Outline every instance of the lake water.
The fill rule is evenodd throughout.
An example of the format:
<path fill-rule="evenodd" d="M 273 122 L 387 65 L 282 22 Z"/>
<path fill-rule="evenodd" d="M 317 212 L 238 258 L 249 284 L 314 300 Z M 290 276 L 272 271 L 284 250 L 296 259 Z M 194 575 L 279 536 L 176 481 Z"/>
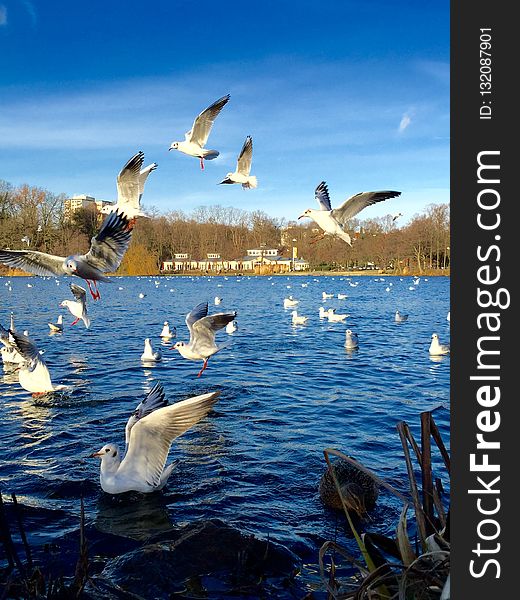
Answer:
<path fill-rule="evenodd" d="M 0 388 L 2 445 L 0 451 L 0 486 L 4 495 L 15 492 L 20 503 L 33 507 L 26 526 L 32 544 L 42 545 L 78 528 L 79 495 L 84 495 L 87 523 L 98 530 L 141 540 L 154 531 L 215 517 L 253 534 L 280 542 L 300 556 L 304 566 L 300 576 L 303 586 L 318 586 L 317 551 L 325 540 L 336 539 L 357 554 L 342 517 L 322 507 L 316 489 L 325 465 L 323 450 L 331 447 L 353 456 L 395 487 L 407 494 L 406 470 L 396 424 L 405 419 L 417 437 L 420 411 L 436 409 L 434 416 L 445 442 L 449 446 L 449 357 L 433 360 L 427 354 L 432 332 L 438 332 L 441 342 L 449 342 L 449 278 L 441 277 L 422 278 L 417 286 L 411 277 L 301 277 L 207 277 L 113 278 L 113 284 L 100 284 L 101 301 L 88 300 L 92 326 L 87 331 L 82 323 L 70 328 L 73 317 L 57 304 L 72 297 L 68 285 L 72 278 L 0 278 L 0 322 L 7 327 L 12 309 L 18 330 L 28 329 L 44 355 L 54 383 L 69 386 L 66 392 L 35 400 L 18 385 L 16 375 L 4 367 Z M 170 457 L 180 460 L 165 490 L 157 494 L 113 500 L 100 490 L 98 460 L 85 458 L 108 441 L 124 446 L 124 427 L 128 416 L 156 380 L 161 382 L 171 403 L 206 391 L 222 390 L 215 411 L 175 442 Z M 187 361 L 159 339 L 164 320 L 177 327 L 177 341 L 189 339 L 184 319 L 193 306 L 207 299 L 211 312 L 237 311 L 238 331 L 231 335 L 219 331 L 217 342 L 231 344 L 213 357 L 201 378 L 195 377 L 202 363 Z M 392 535 L 401 505 L 384 490 L 367 526 L 370 530 Z M 139 362 L 146 336 L 163 352 L 163 361 L 151 367 Z M 283 308 L 283 298 L 291 295 L 299 300 L 298 313 L 310 317 L 306 326 L 291 325 L 291 311 Z M 319 319 L 318 310 L 321 304 L 349 314 L 347 325 Z M 343 346 L 347 326 L 359 335 L 359 350 L 347 352 Z M 64 333 L 50 335 L 48 325 L 61 313 L 64 317 Z M 322 292 L 348 294 L 347 300 L 329 299 L 322 303 Z M 394 323 L 395 310 L 411 315 L 406 323 Z M 214 306 L 215 295 L 224 298 L 220 306 Z"/>

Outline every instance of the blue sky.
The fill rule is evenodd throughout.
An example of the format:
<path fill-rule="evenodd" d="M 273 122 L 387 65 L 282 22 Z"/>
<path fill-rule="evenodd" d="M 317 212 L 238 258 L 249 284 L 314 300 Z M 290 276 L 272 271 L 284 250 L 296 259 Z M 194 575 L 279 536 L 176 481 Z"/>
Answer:
<path fill-rule="evenodd" d="M 250 2 L 190 0 L 86 2 L 0 0 L 0 179 L 44 187 L 56 193 L 92 195 L 99 199 L 116 200 L 116 174 L 135 151 L 144 150 L 146 164 L 156 161 L 160 167 L 149 177 L 142 203 L 165 212 L 215 204 L 265 212 L 292 220 L 308 207 L 315 207 L 314 188 L 323 179 L 327 182 L 334 207 L 356 192 L 381 189 L 401 190 L 403 196 L 366 209 L 364 218 L 402 211 L 404 222 L 432 203 L 449 202 L 449 2 L 444 0 L 406 1 L 263 1 Z M 172 140 L 182 140 L 198 113 L 227 92 L 232 97 L 215 122 L 207 146 L 222 153 L 201 172 L 197 159 L 167 150 Z M 251 174 L 258 176 L 259 188 L 245 191 L 241 187 L 216 185 L 234 166 L 246 135 L 252 135 L 254 148 Z"/>

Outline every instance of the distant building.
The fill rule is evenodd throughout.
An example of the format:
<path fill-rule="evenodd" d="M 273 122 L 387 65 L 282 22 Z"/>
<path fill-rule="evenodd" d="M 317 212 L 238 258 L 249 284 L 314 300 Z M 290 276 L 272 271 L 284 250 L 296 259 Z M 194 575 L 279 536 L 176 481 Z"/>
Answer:
<path fill-rule="evenodd" d="M 81 209 L 92 209 L 99 213 L 102 207 L 115 204 L 112 202 L 101 200 L 96 200 L 94 197 L 86 195 L 76 195 L 71 198 L 64 200 L 64 216 L 65 220 L 71 219 L 74 213 Z"/>
<path fill-rule="evenodd" d="M 273 272 L 300 271 L 309 270 L 309 263 L 303 259 L 297 257 L 295 252 L 293 257 L 282 257 L 276 249 L 248 249 L 245 256 L 231 260 L 223 259 L 219 253 L 208 253 L 206 258 L 198 260 L 192 259 L 188 253 L 176 253 L 172 259 L 162 262 L 161 271 L 166 272 L 183 272 L 193 270 L 215 273 L 233 271 L 242 271 L 253 272 L 262 267 L 272 268 Z"/>

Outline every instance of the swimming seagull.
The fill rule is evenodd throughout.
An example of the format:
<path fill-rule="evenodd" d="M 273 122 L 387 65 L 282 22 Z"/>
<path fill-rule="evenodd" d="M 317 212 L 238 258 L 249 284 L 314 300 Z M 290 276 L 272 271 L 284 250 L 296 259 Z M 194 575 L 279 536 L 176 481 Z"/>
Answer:
<path fill-rule="evenodd" d="M 292 324 L 295 325 L 303 325 L 307 323 L 308 319 L 308 317 L 298 315 L 297 311 L 295 310 L 291 312 L 292 316 Z"/>
<path fill-rule="evenodd" d="M 358 335 L 350 330 L 351 329 L 347 329 L 345 333 L 345 348 L 349 349 L 353 349 L 358 348 L 359 345 L 358 340 Z"/>
<path fill-rule="evenodd" d="M 213 125 L 215 119 L 230 98 L 229 94 L 217 100 L 197 116 L 193 123 L 191 130 L 185 133 L 185 141 L 174 141 L 170 146 L 169 150 L 175 149 L 183 153 L 200 159 L 200 164 L 202 171 L 204 168 L 204 159 L 209 160 L 215 159 L 220 153 L 216 150 L 210 150 L 204 149 Z"/>
<path fill-rule="evenodd" d="M 141 356 L 141 361 L 148 362 L 158 362 L 162 359 L 162 355 L 160 351 L 154 352 L 151 342 L 150 338 L 146 338 L 144 342 L 144 350 Z"/>
<path fill-rule="evenodd" d="M 172 443 L 178 437 L 207 415 L 217 400 L 220 392 L 206 393 L 169 405 L 164 401 L 164 392 L 161 385 L 157 384 L 135 410 L 126 425 L 127 449 L 122 460 L 117 445 L 107 444 L 90 456 L 100 458 L 100 482 L 102 490 L 110 494 L 116 494 L 132 491 L 148 493 L 162 489 L 166 485 L 176 463 L 165 466 Z"/>
<path fill-rule="evenodd" d="M 257 186 L 257 178 L 254 176 L 250 176 L 250 172 L 252 160 L 252 140 L 251 136 L 247 136 L 240 153 L 235 171 L 227 174 L 225 179 L 220 182 L 220 184 L 242 184 L 243 189 L 256 188 Z"/>
<path fill-rule="evenodd" d="M 397 322 L 404 322 L 408 320 L 408 314 L 405 315 L 400 313 L 397 309 L 394 318 L 394 320 Z"/>
<path fill-rule="evenodd" d="M 344 229 L 348 221 L 364 209 L 369 206 L 382 201 L 399 196 L 402 192 L 392 191 L 384 191 L 362 192 L 355 195 L 349 198 L 338 208 L 332 209 L 330 201 L 328 189 L 326 184 L 323 180 L 316 188 L 315 192 L 315 196 L 320 208 L 319 210 L 307 209 L 297 218 L 300 219 L 305 217 L 310 218 L 322 229 L 324 233 L 320 234 L 313 239 L 310 243 L 315 243 L 328 235 L 338 237 L 343 240 L 352 247 L 351 239 L 349 235 Z"/>
<path fill-rule="evenodd" d="M 49 329 L 50 327 L 51 332 L 62 332 L 63 330 L 63 318 L 61 314 L 60 314 L 57 319 L 56 323 L 48 323 Z"/>
<path fill-rule="evenodd" d="M 170 329 L 168 321 L 165 321 L 161 332 L 160 337 L 166 340 L 176 336 L 176 328 Z"/>
<path fill-rule="evenodd" d="M 203 366 L 196 377 L 200 377 L 207 366 L 209 358 L 221 349 L 215 343 L 215 333 L 219 330 L 223 328 L 236 317 L 237 312 L 229 313 L 216 313 L 212 315 L 208 315 L 208 302 L 198 304 L 191 312 L 187 314 L 185 321 L 190 333 L 190 339 L 188 343 L 180 341 L 175 344 L 172 348 L 177 350 L 183 357 L 189 360 L 203 360 Z"/>
<path fill-rule="evenodd" d="M 236 321 L 232 321 L 228 323 L 225 328 L 226 333 L 230 334 L 230 335 L 237 331 L 238 327 Z"/>
<path fill-rule="evenodd" d="M 80 319 L 83 320 L 85 327 L 88 329 L 91 323 L 87 313 L 86 298 L 86 290 L 78 285 L 71 283 L 69 287 L 76 300 L 75 301 L 65 300 L 60 303 L 60 307 L 66 307 L 75 318 L 71 325 L 78 323 Z"/>
<path fill-rule="evenodd" d="M 284 308 L 289 308 L 297 306 L 299 303 L 299 301 L 293 298 L 292 295 L 287 298 L 284 299 Z"/>
<path fill-rule="evenodd" d="M 52 383 L 49 371 L 35 343 L 28 336 L 14 332 L 9 331 L 8 336 L 10 345 L 14 347 L 24 360 L 20 365 L 19 372 L 19 382 L 22 388 L 29 392 L 34 396 L 38 396 L 62 389 L 66 386 L 61 385 L 55 386 Z"/>
<path fill-rule="evenodd" d="M 101 213 L 108 214 L 114 210 L 118 210 L 129 218 L 133 225 L 137 217 L 142 217 L 147 215 L 141 211 L 140 204 L 143 193 L 146 180 L 149 174 L 158 167 L 157 163 L 153 163 L 142 169 L 144 154 L 141 150 L 133 156 L 124 166 L 117 177 L 117 189 L 118 197 L 116 205 L 107 205 L 101 208 Z"/>
<path fill-rule="evenodd" d="M 450 346 L 446 344 L 441 344 L 439 341 L 438 335 L 434 332 L 431 337 L 432 340 L 429 349 L 429 355 L 436 356 L 445 355 L 450 353 Z"/>
<path fill-rule="evenodd" d="M 334 309 L 329 309 L 326 315 L 330 323 L 331 322 L 342 322 L 346 320 L 350 315 L 348 314 L 336 314 Z"/>
<path fill-rule="evenodd" d="M 97 286 L 97 281 L 106 282 L 112 282 L 104 273 L 115 271 L 119 266 L 130 242 L 132 230 L 128 217 L 114 210 L 105 218 L 97 235 L 92 237 L 90 249 L 87 254 L 62 257 L 37 251 L 25 250 L 0 250 L 0 262 L 13 267 L 41 276 L 73 275 L 86 280 L 93 299 L 98 300 L 100 296 Z M 91 286 L 91 281 L 94 285 L 94 291 Z"/>

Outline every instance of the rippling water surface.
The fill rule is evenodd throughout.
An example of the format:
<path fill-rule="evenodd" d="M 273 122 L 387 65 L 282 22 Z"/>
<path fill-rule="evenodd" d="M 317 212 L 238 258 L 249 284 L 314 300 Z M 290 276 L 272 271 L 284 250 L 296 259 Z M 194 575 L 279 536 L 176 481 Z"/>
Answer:
<path fill-rule="evenodd" d="M 68 386 L 65 392 L 35 400 L 18 385 L 16 375 L 5 366 L 0 386 L 2 444 L 0 451 L 0 482 L 3 493 L 16 492 L 19 501 L 36 509 L 28 528 L 33 543 L 45 543 L 78 528 L 78 499 L 83 493 L 88 523 L 100 530 L 136 539 L 196 520 L 217 517 L 248 532 L 280 541 L 303 559 L 302 581 L 315 579 L 318 547 L 328 538 L 351 544 L 339 517 L 321 505 L 316 488 L 324 467 L 323 448 L 332 447 L 354 456 L 404 493 L 407 489 L 406 469 L 395 424 L 406 419 L 415 435 L 419 430 L 419 412 L 432 409 L 446 444 L 449 440 L 449 357 L 433 360 L 427 354 L 432 332 L 437 332 L 442 342 L 449 342 L 449 278 L 422 278 L 417 286 L 410 277 L 229 277 L 113 278 L 113 284 L 100 284 L 102 300 L 89 303 L 92 327 L 68 326 L 74 318 L 57 304 L 71 296 L 67 279 L 0 278 L 0 322 L 7 327 L 12 309 L 18 330 L 27 329 L 44 353 L 53 381 Z M 114 500 L 100 491 L 98 461 L 86 457 L 109 441 L 124 447 L 124 425 L 131 412 L 157 379 L 163 383 L 170 403 L 218 388 L 222 394 L 214 412 L 174 443 L 170 457 L 181 459 L 163 493 Z M 237 311 L 238 331 L 231 335 L 219 331 L 217 342 L 231 344 L 211 359 L 201 379 L 196 377 L 201 364 L 185 360 L 159 338 L 164 320 L 177 327 L 177 340 L 188 340 L 184 317 L 194 305 L 208 299 L 211 312 Z M 371 530 L 391 534 L 400 510 L 397 500 L 383 491 L 369 524 Z M 142 366 L 140 358 L 146 336 L 163 352 L 163 361 L 152 366 Z M 310 317 L 306 326 L 291 326 L 291 310 L 283 309 L 283 299 L 291 294 L 300 301 L 297 312 Z M 321 304 L 349 314 L 347 325 L 319 319 L 318 310 Z M 358 332 L 360 345 L 357 351 L 344 350 L 345 328 Z M 50 334 L 47 322 L 55 322 L 60 311 L 64 317 L 64 333 Z M 348 294 L 347 300 L 329 299 L 322 303 L 322 292 Z M 411 315 L 406 323 L 394 323 L 395 310 Z M 217 295 L 224 299 L 218 307 L 212 301 Z"/>

